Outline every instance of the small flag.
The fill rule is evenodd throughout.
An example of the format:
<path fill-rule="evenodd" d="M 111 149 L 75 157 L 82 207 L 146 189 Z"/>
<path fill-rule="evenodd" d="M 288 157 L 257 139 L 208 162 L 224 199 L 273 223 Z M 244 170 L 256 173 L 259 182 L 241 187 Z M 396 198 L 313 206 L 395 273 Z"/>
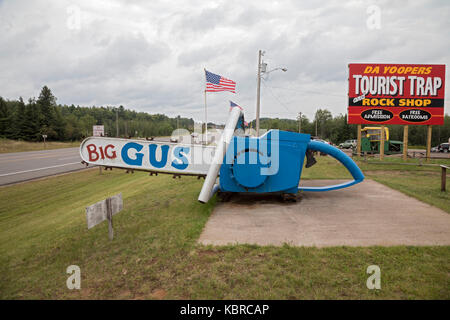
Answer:
<path fill-rule="evenodd" d="M 212 92 L 229 91 L 233 93 L 235 93 L 236 82 L 233 81 L 216 74 L 210 72 L 205 69 L 206 79 L 206 92 Z"/>
<path fill-rule="evenodd" d="M 248 122 L 244 121 L 244 126 L 247 127 L 248 127 Z"/>
<path fill-rule="evenodd" d="M 237 107 L 242 110 L 244 109 L 240 106 L 231 101 L 230 102 L 230 110 L 231 112 L 232 108 Z"/>

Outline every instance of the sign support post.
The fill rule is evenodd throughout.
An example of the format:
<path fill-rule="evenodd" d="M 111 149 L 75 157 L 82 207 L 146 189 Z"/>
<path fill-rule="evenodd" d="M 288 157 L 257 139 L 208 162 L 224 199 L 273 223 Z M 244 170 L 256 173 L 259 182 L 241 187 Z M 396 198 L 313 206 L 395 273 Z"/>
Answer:
<path fill-rule="evenodd" d="M 42 135 L 44 142 L 44 149 L 46 149 L 46 141 L 47 135 L 45 134 Z"/>
<path fill-rule="evenodd" d="M 427 128 L 427 138 L 426 155 L 426 160 L 428 163 L 430 159 L 431 145 L 432 129 L 432 125 L 428 125 Z"/>
<path fill-rule="evenodd" d="M 382 161 L 384 158 L 384 154 L 385 136 L 385 126 L 383 125 L 381 125 L 380 146 L 379 150 L 380 154 L 380 160 Z"/>
<path fill-rule="evenodd" d="M 357 156 L 359 157 L 361 154 L 361 124 L 358 124 L 357 127 Z"/>
<path fill-rule="evenodd" d="M 404 126 L 403 139 L 403 160 L 405 161 L 407 160 L 408 150 L 408 125 L 406 125 Z"/>
<path fill-rule="evenodd" d="M 107 198 L 106 201 L 106 207 L 108 224 L 109 238 L 111 240 L 113 240 L 113 235 L 114 237 L 112 218 L 112 213 L 111 198 Z"/>
<path fill-rule="evenodd" d="M 123 203 L 122 194 L 120 194 L 113 196 L 101 201 L 94 204 L 86 208 L 87 227 L 89 229 L 102 222 L 106 220 L 108 221 L 108 225 L 109 239 L 113 240 L 114 235 L 113 226 L 113 216 L 119 212 L 123 209 Z"/>

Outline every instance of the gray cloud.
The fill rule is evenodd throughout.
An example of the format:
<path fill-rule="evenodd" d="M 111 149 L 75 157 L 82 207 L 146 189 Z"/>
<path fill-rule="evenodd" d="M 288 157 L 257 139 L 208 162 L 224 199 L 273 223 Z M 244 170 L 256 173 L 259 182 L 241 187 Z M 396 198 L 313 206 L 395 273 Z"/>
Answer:
<path fill-rule="evenodd" d="M 41 87 L 48 84 L 61 103 L 87 105 L 122 105 L 140 111 L 184 116 L 202 120 L 204 107 L 204 68 L 237 81 L 238 94 L 225 93 L 207 94 L 209 120 L 223 123 L 230 99 L 242 105 L 248 119 L 253 119 L 255 104 L 257 55 L 259 48 L 266 51 L 264 58 L 270 69 L 283 66 L 288 68 L 288 72 L 273 72 L 264 82 L 262 89 L 262 116 L 294 118 L 299 110 L 311 118 L 318 107 L 327 107 L 335 114 L 346 113 L 347 64 L 353 62 L 418 63 L 448 63 L 450 59 L 450 43 L 448 39 L 450 4 L 446 1 L 324 1 L 195 1 L 174 3 L 159 1 L 127 1 L 121 0 L 93 2 L 88 0 L 47 2 L 18 0 L 0 3 L 0 95 L 9 99 L 37 96 Z M 367 7 L 377 5 L 381 11 L 381 29 L 369 29 L 366 24 L 368 18 Z"/>

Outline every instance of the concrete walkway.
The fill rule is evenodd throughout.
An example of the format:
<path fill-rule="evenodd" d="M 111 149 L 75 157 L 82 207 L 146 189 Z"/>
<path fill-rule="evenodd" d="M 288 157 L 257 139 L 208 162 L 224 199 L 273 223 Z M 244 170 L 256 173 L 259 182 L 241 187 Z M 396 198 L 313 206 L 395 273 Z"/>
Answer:
<path fill-rule="evenodd" d="M 326 192 L 303 192 L 301 201 L 294 203 L 284 203 L 276 196 L 261 196 L 239 195 L 233 196 L 229 202 L 218 203 L 213 213 L 199 239 L 199 243 L 218 245 L 242 243 L 265 245 L 281 245 L 285 243 L 298 246 L 363 246 L 380 245 L 384 246 L 401 245 L 450 245 L 450 215 L 442 210 L 424 203 L 374 181 L 366 179 L 363 183 L 345 189 Z M 319 186 L 344 182 L 336 180 L 305 180 L 304 185 Z"/>

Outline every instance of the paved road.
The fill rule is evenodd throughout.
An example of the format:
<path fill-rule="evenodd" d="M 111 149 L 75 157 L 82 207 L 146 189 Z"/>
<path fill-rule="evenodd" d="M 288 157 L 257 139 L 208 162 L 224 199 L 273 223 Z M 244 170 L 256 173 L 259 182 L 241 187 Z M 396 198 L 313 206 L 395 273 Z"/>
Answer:
<path fill-rule="evenodd" d="M 69 148 L 49 150 L 25 152 L 0 154 L 0 186 L 29 180 L 62 173 L 83 169 L 85 166 L 81 164 L 81 159 L 79 153 L 79 147 L 75 148 Z M 155 137 L 154 142 L 170 142 L 170 137 Z"/>
<path fill-rule="evenodd" d="M 81 164 L 81 159 L 79 153 L 79 148 L 66 148 L 60 149 L 39 151 L 12 153 L 0 154 L 0 185 L 4 185 L 28 180 L 71 171 L 83 169 L 85 166 Z"/>

